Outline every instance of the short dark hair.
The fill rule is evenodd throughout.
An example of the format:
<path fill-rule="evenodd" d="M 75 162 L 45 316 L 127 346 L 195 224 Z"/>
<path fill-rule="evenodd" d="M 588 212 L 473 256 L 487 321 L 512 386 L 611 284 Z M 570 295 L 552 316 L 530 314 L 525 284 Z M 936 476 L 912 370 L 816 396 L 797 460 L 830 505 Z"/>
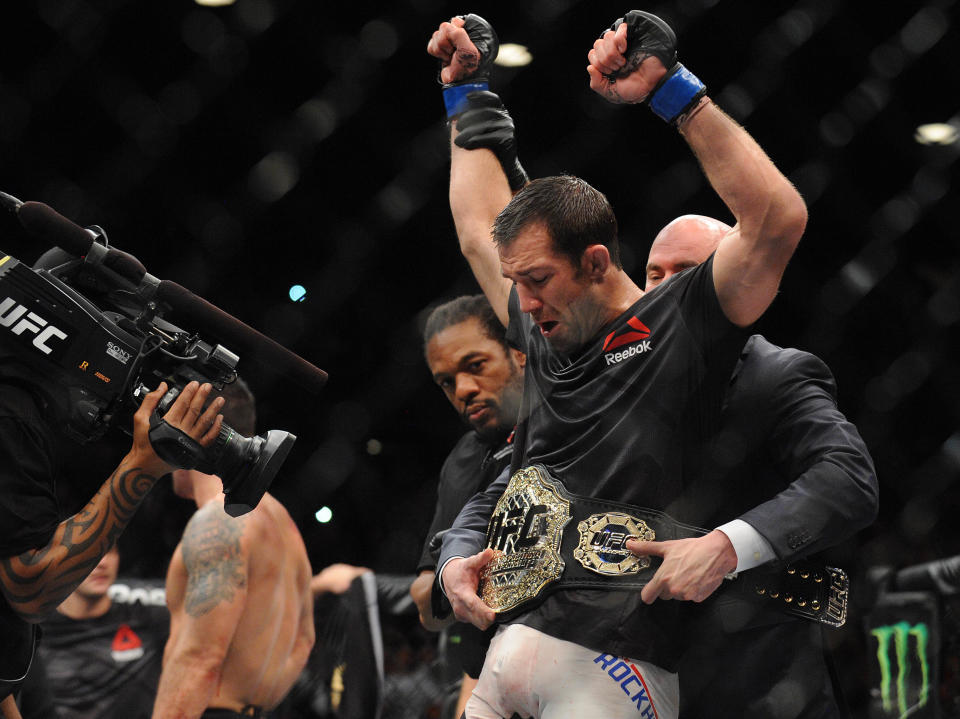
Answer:
<path fill-rule="evenodd" d="M 505 353 L 510 349 L 506 339 L 506 329 L 498 318 L 486 297 L 482 294 L 461 296 L 435 307 L 428 316 L 425 325 L 423 334 L 425 351 L 428 343 L 434 336 L 451 326 L 456 325 L 473 318 L 478 321 L 485 335 L 503 346 Z"/>
<path fill-rule="evenodd" d="M 542 224 L 553 241 L 555 251 L 569 258 L 578 268 L 584 251 L 589 245 L 600 244 L 606 247 L 615 266 L 621 268 L 617 223 L 611 206 L 605 195 L 580 178 L 568 175 L 535 179 L 519 191 L 497 217 L 493 226 L 493 238 L 498 247 L 508 247 L 524 229 L 533 224 Z"/>
<path fill-rule="evenodd" d="M 223 397 L 225 401 L 221 411 L 225 423 L 244 436 L 253 436 L 256 431 L 256 418 L 255 399 L 247 383 L 242 378 L 238 377 L 235 381 L 224 386 L 223 390 L 215 394 Z"/>

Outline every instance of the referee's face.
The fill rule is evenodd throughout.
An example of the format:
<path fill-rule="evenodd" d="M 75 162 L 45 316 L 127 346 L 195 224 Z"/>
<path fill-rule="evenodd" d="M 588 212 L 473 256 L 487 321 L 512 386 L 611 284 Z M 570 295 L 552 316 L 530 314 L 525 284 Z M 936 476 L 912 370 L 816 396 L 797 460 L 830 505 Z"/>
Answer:
<path fill-rule="evenodd" d="M 462 322 L 448 327 L 434 335 L 427 344 L 426 353 L 428 365 L 436 383 L 465 422 L 482 436 L 490 436 L 513 427 L 516 422 L 522 385 L 523 353 L 508 349 L 485 333 L 479 320 L 470 318 Z"/>

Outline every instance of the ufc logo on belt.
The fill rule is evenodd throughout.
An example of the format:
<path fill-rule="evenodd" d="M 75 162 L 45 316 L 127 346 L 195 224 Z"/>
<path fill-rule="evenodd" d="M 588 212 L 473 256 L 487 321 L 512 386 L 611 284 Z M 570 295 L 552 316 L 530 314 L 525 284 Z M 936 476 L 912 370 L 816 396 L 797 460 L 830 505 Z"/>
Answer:
<path fill-rule="evenodd" d="M 526 507 L 515 507 L 503 512 L 494 513 L 488 526 L 487 537 L 487 546 L 508 553 L 535 546 L 540 538 L 546 531 L 546 515 L 549 508 L 543 504 L 537 504 Z"/>

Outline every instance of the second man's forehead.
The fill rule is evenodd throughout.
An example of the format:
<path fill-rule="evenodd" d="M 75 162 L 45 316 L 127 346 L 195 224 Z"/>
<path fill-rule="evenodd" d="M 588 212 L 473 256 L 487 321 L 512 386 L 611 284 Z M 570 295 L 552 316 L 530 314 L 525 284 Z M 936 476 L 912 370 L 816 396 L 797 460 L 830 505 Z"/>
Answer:
<path fill-rule="evenodd" d="M 677 272 L 691 268 L 701 264 L 693 260 L 669 260 L 661 262 L 647 262 L 647 272 L 659 270 L 673 270 Z"/>
<path fill-rule="evenodd" d="M 479 359 L 489 358 L 499 344 L 482 332 L 478 331 L 469 337 L 462 336 L 441 338 L 437 336 L 433 340 L 436 352 L 427 355 L 433 372 L 448 371 L 447 367 L 435 367 L 438 363 L 461 365 Z"/>

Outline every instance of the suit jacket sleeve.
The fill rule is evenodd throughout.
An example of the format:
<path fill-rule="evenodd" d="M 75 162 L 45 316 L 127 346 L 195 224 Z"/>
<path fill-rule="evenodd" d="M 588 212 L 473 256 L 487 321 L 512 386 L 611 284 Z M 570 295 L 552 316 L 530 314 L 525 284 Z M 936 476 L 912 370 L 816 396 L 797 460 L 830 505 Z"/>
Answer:
<path fill-rule="evenodd" d="M 450 528 L 458 510 L 463 506 L 464 500 L 470 496 L 470 489 L 465 489 L 462 485 L 462 477 L 467 477 L 475 484 L 475 475 L 479 461 L 472 452 L 465 451 L 469 447 L 470 433 L 463 436 L 445 460 L 439 476 L 435 512 L 423 546 L 420 559 L 418 563 L 417 572 L 436 569 L 434 555 L 430 550 L 431 541 L 437 533 Z"/>
<path fill-rule="evenodd" d="M 450 558 L 471 556 L 482 551 L 489 521 L 497 502 L 506 488 L 509 481 L 510 471 L 509 465 L 485 490 L 473 496 L 464 506 L 451 527 L 443 536 L 443 542 L 437 566 L 442 567 Z"/>
<path fill-rule="evenodd" d="M 872 522 L 876 517 L 878 505 L 878 485 L 872 459 L 857 429 L 837 408 L 835 383 L 832 374 L 823 362 L 811 354 L 794 350 L 780 351 L 765 371 L 771 373 L 758 386 L 769 388 L 774 421 L 765 449 L 777 476 L 789 478 L 789 484 L 773 497 L 740 516 L 769 541 L 780 560 L 787 561 L 833 546 Z"/>

